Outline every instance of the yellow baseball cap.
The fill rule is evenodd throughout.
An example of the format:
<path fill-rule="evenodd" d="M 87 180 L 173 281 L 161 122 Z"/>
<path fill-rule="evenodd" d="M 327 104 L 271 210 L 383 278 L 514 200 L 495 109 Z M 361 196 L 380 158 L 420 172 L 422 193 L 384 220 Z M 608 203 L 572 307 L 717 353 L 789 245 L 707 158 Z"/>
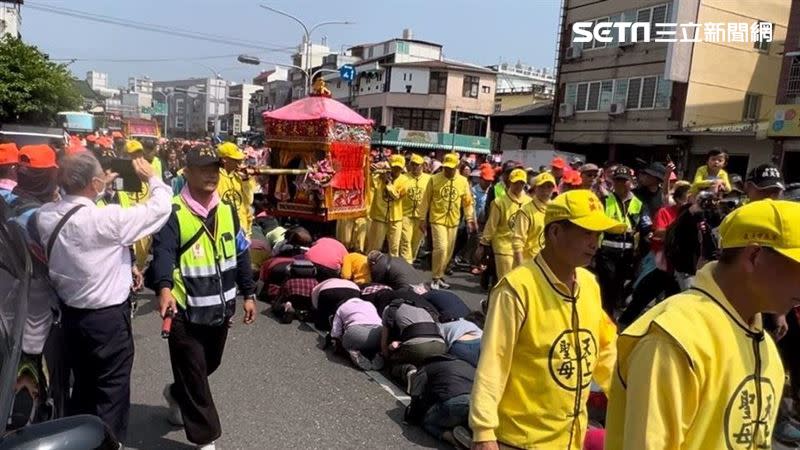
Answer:
<path fill-rule="evenodd" d="M 459 162 L 459 158 L 458 154 L 454 153 L 450 153 L 445 155 L 443 161 L 442 166 L 448 168 L 455 168 L 457 167 Z"/>
<path fill-rule="evenodd" d="M 143 147 L 141 143 L 139 141 L 135 140 L 131 139 L 133 140 L 127 140 L 125 146 L 126 152 L 130 154 L 130 153 L 134 153 L 138 151 L 143 151 Z"/>
<path fill-rule="evenodd" d="M 404 156 L 399 154 L 394 154 L 389 157 L 389 163 L 390 167 L 394 167 L 405 168 L 406 162 Z"/>
<path fill-rule="evenodd" d="M 417 154 L 412 154 L 410 161 L 411 163 L 420 165 L 424 164 L 424 159 L 421 155 Z"/>
<path fill-rule="evenodd" d="M 548 204 L 545 214 L 545 225 L 555 222 L 567 220 L 576 225 L 587 230 L 599 232 L 607 232 L 617 234 L 625 232 L 627 228 L 626 224 L 617 221 L 605 215 L 603 205 L 594 193 L 588 190 L 572 190 L 558 196 Z"/>
<path fill-rule="evenodd" d="M 542 172 L 535 177 L 533 181 L 533 187 L 537 187 L 547 183 L 551 183 L 554 187 L 556 184 L 556 180 L 550 172 Z"/>
<path fill-rule="evenodd" d="M 518 168 L 513 170 L 512 171 L 509 176 L 509 181 L 510 183 L 521 182 L 526 182 L 527 180 L 527 173 L 522 169 Z"/>
<path fill-rule="evenodd" d="M 800 262 L 800 203 L 782 200 L 775 200 L 767 199 L 749 203 L 731 212 L 723 221 L 719 229 L 722 249 L 744 247 L 753 244 L 771 248 L 796 262 Z"/>
<path fill-rule="evenodd" d="M 241 151 L 237 145 L 231 142 L 225 142 L 218 145 L 217 150 L 220 158 L 228 158 L 236 160 L 243 160 L 245 157 L 244 153 Z"/>

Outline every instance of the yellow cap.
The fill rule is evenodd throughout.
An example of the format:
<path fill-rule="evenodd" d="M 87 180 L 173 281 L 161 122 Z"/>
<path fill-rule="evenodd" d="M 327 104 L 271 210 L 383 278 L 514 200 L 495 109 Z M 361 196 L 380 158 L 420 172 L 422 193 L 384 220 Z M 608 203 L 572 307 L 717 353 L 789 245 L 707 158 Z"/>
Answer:
<path fill-rule="evenodd" d="M 389 163 L 390 167 L 394 167 L 405 168 L 405 159 L 403 155 L 398 154 L 394 154 L 389 157 Z"/>
<path fill-rule="evenodd" d="M 526 182 L 527 180 L 527 173 L 522 169 L 517 168 L 517 169 L 512 170 L 512 171 L 509 176 L 509 182 L 511 183 L 522 182 Z"/>
<path fill-rule="evenodd" d="M 244 153 L 241 151 L 237 145 L 231 142 L 225 142 L 218 145 L 217 150 L 220 158 L 228 158 L 236 160 L 243 160 L 245 157 Z"/>
<path fill-rule="evenodd" d="M 730 213 L 720 225 L 721 248 L 735 248 L 748 246 L 753 244 L 771 248 L 796 262 L 800 262 L 800 203 L 782 200 L 775 200 L 767 199 L 746 204 Z"/>
<path fill-rule="evenodd" d="M 624 233 L 628 226 L 605 215 L 602 204 L 595 194 L 589 190 L 572 190 L 558 196 L 548 204 L 545 215 L 545 225 L 559 221 L 567 220 L 576 225 L 587 230 L 599 232 Z"/>
<path fill-rule="evenodd" d="M 126 152 L 129 153 L 134 153 L 138 151 L 143 151 L 143 147 L 141 143 L 139 141 L 135 140 L 127 140 L 125 146 Z"/>
<path fill-rule="evenodd" d="M 551 183 L 554 187 L 556 184 L 556 180 L 550 172 L 542 172 L 535 177 L 533 181 L 533 187 L 537 187 L 547 183 Z"/>
<path fill-rule="evenodd" d="M 445 155 L 443 161 L 442 166 L 448 168 L 453 168 L 453 169 L 457 167 L 459 162 L 459 158 L 458 154 L 454 153 L 450 153 Z"/>
<path fill-rule="evenodd" d="M 412 154 L 410 161 L 411 163 L 420 165 L 424 164 L 424 159 L 421 155 L 417 154 Z"/>

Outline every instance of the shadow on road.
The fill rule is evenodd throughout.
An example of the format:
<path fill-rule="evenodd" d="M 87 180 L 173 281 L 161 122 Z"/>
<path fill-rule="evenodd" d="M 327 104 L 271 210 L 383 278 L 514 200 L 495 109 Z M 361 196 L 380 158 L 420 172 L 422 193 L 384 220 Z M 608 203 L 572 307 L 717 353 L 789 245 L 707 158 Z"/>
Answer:
<path fill-rule="evenodd" d="M 180 429 L 170 425 L 167 421 L 168 410 L 166 406 L 156 406 L 140 404 L 131 404 L 129 430 L 146 430 L 146 433 L 135 434 L 129 431 L 128 435 L 128 439 L 125 444 L 126 448 L 149 450 L 154 449 L 168 449 L 172 450 L 177 449 L 193 449 L 196 447 L 165 437 L 169 433 Z"/>

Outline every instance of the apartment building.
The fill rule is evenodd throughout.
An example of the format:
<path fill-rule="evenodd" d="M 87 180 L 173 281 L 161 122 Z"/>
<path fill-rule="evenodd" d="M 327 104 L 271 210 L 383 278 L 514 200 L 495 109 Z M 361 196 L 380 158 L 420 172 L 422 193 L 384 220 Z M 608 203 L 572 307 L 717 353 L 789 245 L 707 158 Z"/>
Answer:
<path fill-rule="evenodd" d="M 777 92 L 777 104 L 772 114 L 768 134 L 773 141 L 775 157 L 782 167 L 783 174 L 787 182 L 800 182 L 800 3 L 794 2 L 791 7 Z"/>
<path fill-rule="evenodd" d="M 773 159 L 773 145 L 766 137 L 770 114 L 775 104 L 775 96 L 791 0 L 767 0 L 756 2 L 745 0 L 611 0 L 598 2 L 593 0 L 564 0 L 562 12 L 557 75 L 559 89 L 553 116 L 553 142 L 558 149 L 583 154 L 595 161 L 617 160 L 630 163 L 637 159 L 663 161 L 668 155 L 690 174 L 704 161 L 706 152 L 714 147 L 723 147 L 730 153 L 729 172 L 744 174 L 749 168 Z M 630 29 L 611 28 L 610 42 L 593 38 L 588 42 L 577 42 L 572 25 L 576 22 L 602 23 L 632 22 L 649 24 L 649 37 L 643 27 L 637 27 L 633 41 Z M 750 32 L 761 23 L 769 24 L 772 31 L 771 39 Z M 661 25 L 666 23 L 679 24 L 672 28 Z M 674 29 L 675 35 L 664 34 Z"/>

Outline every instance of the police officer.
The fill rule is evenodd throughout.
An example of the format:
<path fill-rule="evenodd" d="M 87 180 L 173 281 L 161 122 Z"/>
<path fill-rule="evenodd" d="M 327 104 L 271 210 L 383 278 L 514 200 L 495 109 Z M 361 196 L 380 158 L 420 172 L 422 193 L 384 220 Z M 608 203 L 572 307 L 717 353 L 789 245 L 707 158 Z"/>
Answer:
<path fill-rule="evenodd" d="M 200 144 L 187 151 L 185 172 L 186 186 L 173 200 L 173 211 L 167 223 L 155 237 L 153 266 L 162 316 L 173 313 L 172 327 L 169 336 L 169 346 L 174 382 L 165 388 L 164 395 L 170 407 L 170 423 L 184 425 L 187 439 L 204 449 L 214 449 L 214 441 L 222 434 L 219 417 L 211 396 L 208 378 L 220 365 L 228 331 L 229 321 L 234 314 L 237 289 L 244 298 L 244 324 L 254 323 L 256 311 L 252 273 L 247 243 L 234 206 L 221 199 L 217 191 L 220 175 L 220 160 L 216 151 L 208 145 Z"/>
<path fill-rule="evenodd" d="M 646 239 L 651 231 L 652 224 L 641 200 L 632 193 L 633 171 L 629 168 L 621 165 L 616 168 L 612 175 L 613 183 L 613 191 L 603 199 L 605 212 L 607 216 L 619 222 L 626 224 L 627 228 L 626 232 L 621 234 L 604 234 L 601 239 L 601 244 L 595 261 L 598 278 L 601 287 L 603 307 L 609 315 L 613 317 L 615 309 L 619 307 L 624 300 L 624 286 L 626 281 L 633 278 L 637 243 L 642 239 Z"/>

